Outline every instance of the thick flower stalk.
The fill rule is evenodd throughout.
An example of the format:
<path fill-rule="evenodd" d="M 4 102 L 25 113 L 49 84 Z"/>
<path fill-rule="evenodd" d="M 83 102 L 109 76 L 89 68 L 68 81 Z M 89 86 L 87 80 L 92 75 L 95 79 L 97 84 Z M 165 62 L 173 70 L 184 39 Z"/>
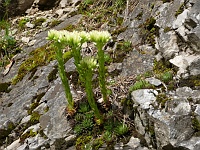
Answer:
<path fill-rule="evenodd" d="M 105 31 L 97 31 L 95 30 L 90 32 L 90 40 L 93 42 L 95 42 L 98 50 L 98 55 L 99 71 L 99 81 L 100 87 L 104 102 L 107 103 L 107 98 L 108 100 L 107 95 L 106 83 L 105 74 L 105 62 L 103 46 L 111 39 L 111 36 L 109 32 Z"/>
<path fill-rule="evenodd" d="M 70 91 L 69 81 L 68 80 L 66 76 L 64 64 L 62 49 L 63 46 L 61 40 L 62 40 L 61 36 L 62 36 L 59 32 L 55 30 L 52 30 L 48 32 L 48 37 L 47 39 L 51 40 L 55 43 L 54 44 L 56 51 L 56 58 L 58 62 L 58 65 L 59 73 L 64 89 L 66 97 L 68 101 L 68 107 L 69 111 L 73 110 L 74 104 L 74 103 L 71 92 Z"/>
<path fill-rule="evenodd" d="M 81 54 L 81 41 L 82 39 L 79 33 L 80 32 L 74 31 L 72 32 L 70 32 L 69 35 L 68 43 L 72 50 L 72 54 L 74 58 L 76 67 L 77 67 L 81 60 L 82 59 Z"/>
<path fill-rule="evenodd" d="M 103 120 L 96 103 L 94 99 L 94 97 L 92 88 L 92 84 L 93 68 L 94 70 L 97 66 L 97 62 L 94 58 L 90 57 L 85 57 L 81 60 L 80 65 L 80 72 L 83 79 L 83 81 L 85 88 L 88 102 L 90 106 L 93 110 L 95 114 L 95 115 L 99 120 L 100 124 L 101 124 Z"/>

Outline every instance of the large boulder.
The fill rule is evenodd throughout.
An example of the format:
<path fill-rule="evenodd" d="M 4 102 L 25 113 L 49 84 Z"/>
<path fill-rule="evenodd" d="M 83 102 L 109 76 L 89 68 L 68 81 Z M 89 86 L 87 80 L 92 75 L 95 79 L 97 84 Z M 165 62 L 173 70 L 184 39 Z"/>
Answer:
<path fill-rule="evenodd" d="M 0 3 L 0 19 L 3 18 L 7 10 L 7 13 L 8 17 L 13 16 L 20 15 L 24 13 L 25 13 L 26 10 L 31 7 L 34 1 L 35 0 L 11 0 L 10 3 L 6 1 L 9 1 L 7 0 L 1 0 Z"/>
<path fill-rule="evenodd" d="M 39 7 L 39 9 L 44 10 L 48 10 L 59 4 L 60 0 L 39 0 L 39 2 L 37 3 Z"/>

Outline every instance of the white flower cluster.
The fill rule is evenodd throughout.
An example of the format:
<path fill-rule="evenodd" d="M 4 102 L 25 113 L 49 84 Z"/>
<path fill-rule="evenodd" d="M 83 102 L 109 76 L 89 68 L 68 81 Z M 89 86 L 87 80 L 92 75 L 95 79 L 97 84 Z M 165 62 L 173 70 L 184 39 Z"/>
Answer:
<path fill-rule="evenodd" d="M 111 39 L 111 36 L 109 32 L 107 31 L 98 31 L 94 30 L 88 33 L 89 32 L 81 31 L 82 32 L 75 31 L 71 32 L 64 30 L 59 31 L 55 30 L 50 30 L 48 33 L 48 40 L 52 40 L 56 42 L 63 43 L 65 43 L 73 46 L 77 46 L 85 42 L 92 41 L 92 42 L 105 44 L 107 42 Z"/>
<path fill-rule="evenodd" d="M 81 61 L 80 63 L 81 67 L 85 68 L 84 67 L 86 66 L 90 69 L 92 70 L 96 68 L 97 66 L 97 60 L 92 57 L 84 57 Z"/>
<path fill-rule="evenodd" d="M 92 42 L 105 44 L 106 43 L 111 39 L 111 36 L 109 32 L 107 31 L 98 31 L 94 30 L 89 33 L 90 37 L 90 39 Z"/>

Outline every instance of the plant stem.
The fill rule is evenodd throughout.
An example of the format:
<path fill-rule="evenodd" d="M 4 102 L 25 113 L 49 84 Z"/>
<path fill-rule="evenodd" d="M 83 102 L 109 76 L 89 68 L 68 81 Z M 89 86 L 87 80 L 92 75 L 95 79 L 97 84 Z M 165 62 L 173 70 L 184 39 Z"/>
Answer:
<path fill-rule="evenodd" d="M 80 51 L 81 49 L 81 47 L 72 47 L 72 54 L 74 58 L 75 62 L 74 63 L 76 66 L 77 68 L 78 64 L 80 64 L 81 59 L 82 59 Z"/>
<path fill-rule="evenodd" d="M 92 71 L 89 67 L 86 71 L 85 69 L 85 83 L 84 81 L 85 85 L 85 88 L 88 101 L 92 109 L 94 110 L 95 114 L 102 124 L 102 122 L 103 120 L 101 115 L 95 102 L 93 93 L 92 88 L 92 79 L 91 81 L 92 77 Z"/>
<path fill-rule="evenodd" d="M 58 62 L 58 65 L 59 73 L 64 89 L 67 100 L 69 104 L 69 108 L 72 109 L 73 109 L 74 105 L 74 104 L 71 92 L 70 91 L 69 82 L 66 76 L 64 64 L 63 55 L 61 48 L 60 43 L 57 43 L 55 44 L 56 48 L 56 58 Z"/>
<path fill-rule="evenodd" d="M 100 87 L 104 102 L 106 103 L 107 101 L 107 91 L 106 87 L 105 74 L 105 64 L 104 51 L 102 50 L 103 46 L 103 44 L 99 43 L 97 43 L 98 55 L 99 71 L 99 81 Z"/>

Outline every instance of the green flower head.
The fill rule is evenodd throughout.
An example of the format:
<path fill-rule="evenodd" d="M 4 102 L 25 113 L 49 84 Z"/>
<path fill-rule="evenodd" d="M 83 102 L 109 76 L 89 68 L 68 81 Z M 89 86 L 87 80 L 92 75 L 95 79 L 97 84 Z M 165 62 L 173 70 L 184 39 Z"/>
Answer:
<path fill-rule="evenodd" d="M 86 56 L 88 57 L 84 57 L 81 61 L 80 63 L 81 67 L 92 69 L 92 70 L 96 68 L 97 66 L 97 60 L 92 57 Z"/>
<path fill-rule="evenodd" d="M 80 38 L 81 36 L 81 41 L 82 43 L 86 42 L 90 40 L 90 36 L 88 32 L 82 31 L 80 33 L 79 31 Z"/>
<path fill-rule="evenodd" d="M 49 32 L 48 30 L 48 35 L 47 39 L 49 40 L 58 41 L 60 36 L 60 35 L 59 31 L 55 30 L 50 30 Z"/>
<path fill-rule="evenodd" d="M 69 34 L 68 41 L 69 45 L 74 46 L 80 46 L 82 38 L 81 37 L 79 33 L 80 32 L 74 31 L 73 32 L 69 32 Z"/>
<path fill-rule="evenodd" d="M 104 44 L 108 42 L 111 38 L 111 36 L 109 32 L 107 31 L 98 31 L 94 30 L 89 33 L 91 41 L 95 42 L 96 43 L 100 43 Z"/>
<path fill-rule="evenodd" d="M 63 31 L 60 31 L 59 40 L 59 42 L 63 43 L 68 44 L 70 37 L 70 32 L 65 30 L 61 30 Z"/>

